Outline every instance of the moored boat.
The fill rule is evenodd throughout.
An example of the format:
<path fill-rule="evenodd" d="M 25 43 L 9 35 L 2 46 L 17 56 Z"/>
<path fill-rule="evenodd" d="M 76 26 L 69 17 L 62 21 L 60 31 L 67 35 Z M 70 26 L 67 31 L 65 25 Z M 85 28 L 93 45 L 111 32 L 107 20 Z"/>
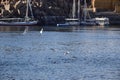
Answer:
<path fill-rule="evenodd" d="M 95 20 L 96 24 L 100 26 L 104 26 L 109 25 L 109 18 L 104 17 L 102 18 L 92 18 Z"/>
<path fill-rule="evenodd" d="M 20 18 L 3 18 L 5 19 L 0 19 L 0 26 L 29 26 L 36 25 L 38 21 L 34 20 L 30 20 L 26 21 L 24 19 Z"/>
<path fill-rule="evenodd" d="M 73 0 L 72 13 L 72 14 L 71 18 L 67 18 L 65 19 L 65 23 L 59 24 L 57 24 L 58 27 L 63 26 L 79 26 L 80 24 L 80 15 L 79 17 L 80 13 L 80 0 L 78 0 L 77 4 L 78 2 L 77 6 L 78 4 L 77 8 L 77 12 L 76 9 L 76 0 Z M 77 15 L 76 16 L 76 14 L 77 14 Z"/>
<path fill-rule="evenodd" d="M 104 18 L 100 18 L 96 17 L 97 18 L 86 19 L 86 21 L 82 21 L 81 20 L 80 25 L 83 25 L 88 26 L 86 25 L 91 26 L 105 26 L 109 25 L 109 18 L 103 17 Z"/>
<path fill-rule="evenodd" d="M 35 21 L 33 14 L 31 5 L 30 0 L 26 0 L 26 14 L 24 18 L 4 18 L 0 19 L 0 26 L 30 26 L 35 25 L 39 22 L 36 20 Z M 31 17 L 28 16 L 29 12 L 29 8 L 30 10 Z"/>
<path fill-rule="evenodd" d="M 82 21 L 81 20 L 80 25 L 83 25 L 88 26 L 86 25 L 91 26 L 98 26 L 96 25 L 100 26 L 104 26 L 109 25 L 109 18 L 104 17 L 100 18 L 96 17 L 95 18 L 91 18 L 89 14 L 89 20 L 87 17 L 89 13 L 89 10 L 92 10 L 92 9 L 90 9 L 87 7 L 87 3 L 86 0 L 84 0 L 83 14 L 83 18 L 84 17 Z M 93 12 L 97 10 L 94 10 L 95 8 L 94 9 L 94 4 L 93 4 Z M 94 2 L 94 0 L 92 1 Z"/>
<path fill-rule="evenodd" d="M 57 24 L 57 27 L 64 26 L 79 26 L 80 24 L 79 19 L 67 19 L 66 18 L 65 23 L 59 24 Z"/>
<path fill-rule="evenodd" d="M 75 7 L 76 9 L 75 3 L 76 5 L 75 0 L 73 0 L 73 7 L 72 14 L 72 18 L 69 18 L 65 19 L 65 23 L 59 24 L 56 25 L 60 27 L 61 26 L 104 26 L 109 25 L 109 18 L 104 17 L 100 18 L 96 17 L 95 18 L 91 18 L 89 14 L 89 10 L 92 10 L 93 12 L 97 10 L 94 10 L 95 8 L 93 3 L 93 8 L 89 8 L 88 9 L 86 0 L 84 0 L 84 4 L 81 13 L 82 11 L 81 15 L 82 13 L 82 17 L 80 17 L 80 9 L 81 5 L 80 7 L 81 3 L 80 0 L 78 0 L 78 8 L 77 6 L 78 11 L 77 12 L 79 13 L 74 13 L 76 12 L 75 9 L 76 11 Z M 74 14 L 77 14 L 77 18 L 75 18 L 76 15 Z"/>

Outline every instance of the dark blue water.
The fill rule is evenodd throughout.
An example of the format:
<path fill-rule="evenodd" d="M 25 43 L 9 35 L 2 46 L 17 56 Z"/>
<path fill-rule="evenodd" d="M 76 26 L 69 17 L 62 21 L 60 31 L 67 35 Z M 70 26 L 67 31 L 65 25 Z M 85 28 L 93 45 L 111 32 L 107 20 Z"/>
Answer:
<path fill-rule="evenodd" d="M 38 31 L 29 31 L 27 34 L 23 35 L 22 32 L 0 32 L 0 80 L 120 80 L 120 32 L 119 28 L 106 28 L 100 29 L 92 28 L 78 29 L 74 28 L 67 31 L 44 31 L 42 35 L 40 35 Z"/>

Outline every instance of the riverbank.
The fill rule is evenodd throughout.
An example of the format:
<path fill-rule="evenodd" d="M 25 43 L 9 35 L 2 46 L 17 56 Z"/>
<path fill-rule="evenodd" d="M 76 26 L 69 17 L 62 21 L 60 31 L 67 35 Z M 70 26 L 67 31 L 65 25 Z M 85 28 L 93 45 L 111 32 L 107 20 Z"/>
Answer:
<path fill-rule="evenodd" d="M 73 1 L 69 1 L 65 0 L 63 1 L 59 0 L 55 1 L 57 0 L 52 1 L 46 0 L 42 1 L 44 0 L 35 0 L 31 2 L 34 16 L 35 20 L 36 18 L 39 22 L 38 23 L 38 25 L 43 26 L 47 25 L 51 26 L 51 25 L 53 26 L 54 24 L 54 26 L 59 23 L 63 23 L 65 22 L 65 18 L 69 18 L 72 14 L 69 13 L 72 13 L 72 9 Z M 1 2 L 0 7 L 0 17 L 3 18 L 3 17 L 6 18 L 16 18 L 21 17 L 22 19 L 25 15 L 26 11 L 26 2 L 24 1 L 14 1 L 10 0 L 12 1 L 5 1 Z M 106 10 L 102 9 L 101 12 L 96 8 L 96 12 L 94 13 L 93 14 L 94 18 L 95 16 L 98 17 L 108 17 L 110 20 L 110 24 L 115 24 L 113 25 L 120 24 L 120 14 L 111 11 L 109 12 Z M 92 5 L 89 3 L 88 1 L 89 5 Z M 117 11 L 117 8 L 116 9 Z M 105 12 L 106 11 L 108 12 Z"/>

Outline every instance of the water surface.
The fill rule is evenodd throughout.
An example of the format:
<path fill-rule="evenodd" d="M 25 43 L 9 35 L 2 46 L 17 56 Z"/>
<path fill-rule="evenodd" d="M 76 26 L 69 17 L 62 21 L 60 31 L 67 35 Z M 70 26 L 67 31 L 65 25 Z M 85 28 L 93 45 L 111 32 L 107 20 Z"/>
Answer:
<path fill-rule="evenodd" d="M 23 35 L 22 32 L 0 32 L 0 80 L 120 80 L 120 29 L 118 28 L 94 28 L 96 27 L 82 28 L 75 27 L 70 29 L 65 30 L 61 29 L 56 31 L 44 31 L 42 35 L 39 34 L 39 31 L 29 31 L 27 34 Z"/>

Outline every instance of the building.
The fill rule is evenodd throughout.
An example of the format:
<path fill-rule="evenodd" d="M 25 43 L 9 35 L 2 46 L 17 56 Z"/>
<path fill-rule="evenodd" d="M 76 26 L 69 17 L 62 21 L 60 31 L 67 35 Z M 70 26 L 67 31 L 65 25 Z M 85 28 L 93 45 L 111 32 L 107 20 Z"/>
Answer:
<path fill-rule="evenodd" d="M 120 0 L 95 0 L 95 5 L 96 9 L 100 9 L 103 10 L 101 9 L 112 11 L 116 11 L 114 12 L 120 13 Z"/>

